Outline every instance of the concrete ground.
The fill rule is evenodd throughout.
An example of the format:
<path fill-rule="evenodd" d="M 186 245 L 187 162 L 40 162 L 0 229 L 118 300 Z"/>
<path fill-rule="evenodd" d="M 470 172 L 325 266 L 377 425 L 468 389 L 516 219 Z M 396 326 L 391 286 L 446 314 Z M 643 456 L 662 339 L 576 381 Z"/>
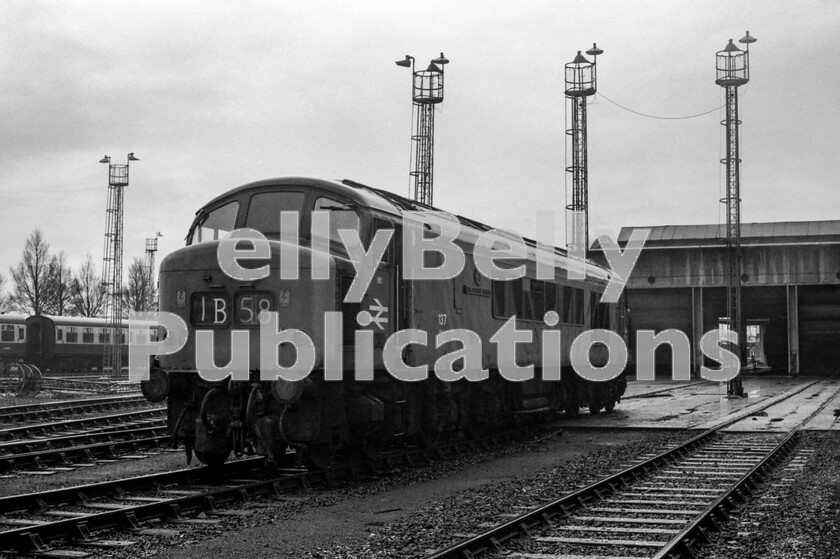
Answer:
<path fill-rule="evenodd" d="M 727 383 L 716 383 L 697 380 L 687 382 L 661 381 L 631 381 L 623 399 L 612 413 L 593 416 L 583 410 L 579 419 L 563 421 L 568 427 L 595 428 L 681 429 L 685 428 L 706 429 L 723 422 L 732 414 L 749 408 L 755 410 L 772 401 L 781 400 L 754 416 L 748 417 L 728 427 L 727 431 L 783 432 L 798 427 L 808 430 L 840 430 L 840 418 L 834 416 L 834 411 L 840 408 L 840 379 L 819 377 L 755 376 L 743 376 L 743 386 L 749 397 L 741 399 L 726 399 Z"/>

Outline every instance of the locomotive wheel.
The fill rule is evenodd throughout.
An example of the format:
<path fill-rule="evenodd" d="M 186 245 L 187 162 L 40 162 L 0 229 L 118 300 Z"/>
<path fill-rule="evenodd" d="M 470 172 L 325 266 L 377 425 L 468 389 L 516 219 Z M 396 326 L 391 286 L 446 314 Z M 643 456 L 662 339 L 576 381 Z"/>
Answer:
<path fill-rule="evenodd" d="M 574 402 L 567 405 L 565 409 L 565 413 L 567 418 L 571 418 L 573 419 L 579 417 L 579 408 L 578 403 Z"/>
<path fill-rule="evenodd" d="M 420 448 L 425 449 L 433 448 L 438 445 L 442 436 L 442 432 L 424 429 L 412 436 L 412 442 Z"/>
<path fill-rule="evenodd" d="M 616 402 L 613 398 L 608 398 L 606 403 L 605 404 L 604 409 L 606 413 L 611 412 L 615 409 Z"/>
<path fill-rule="evenodd" d="M 303 454 L 303 461 L 305 466 L 311 470 L 323 470 L 329 468 L 335 455 L 335 451 L 331 444 L 327 443 L 317 443 L 308 445 Z"/>
<path fill-rule="evenodd" d="M 598 414 L 600 411 L 601 407 L 599 404 L 595 403 L 591 403 L 590 405 L 589 403 L 589 408 L 590 414 Z"/>
<path fill-rule="evenodd" d="M 363 460 L 375 460 L 381 457 L 383 446 L 383 442 L 378 440 L 370 440 L 358 445 L 357 450 L 359 457 Z"/>
<path fill-rule="evenodd" d="M 465 429 L 465 434 L 468 439 L 481 439 L 488 436 L 491 432 L 491 427 L 489 424 L 485 423 L 470 422 Z"/>
<path fill-rule="evenodd" d="M 198 451 L 194 449 L 193 452 L 200 462 L 210 467 L 219 467 L 225 463 L 230 455 L 230 451 L 223 453 L 214 453 Z"/>

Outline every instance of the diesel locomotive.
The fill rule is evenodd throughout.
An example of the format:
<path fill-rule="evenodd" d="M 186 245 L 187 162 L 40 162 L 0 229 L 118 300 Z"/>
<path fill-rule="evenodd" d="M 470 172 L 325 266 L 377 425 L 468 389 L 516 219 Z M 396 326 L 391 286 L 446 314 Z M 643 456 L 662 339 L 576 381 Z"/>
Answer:
<path fill-rule="evenodd" d="M 150 401 L 167 401 L 169 426 L 174 439 L 183 441 L 189 461 L 193 454 L 204 464 L 219 465 L 234 454 L 257 453 L 271 462 L 294 450 L 309 468 L 327 468 L 338 452 L 375 456 L 386 446 L 400 444 L 431 446 L 444 437 L 475 437 L 519 420 L 541 420 L 562 412 L 575 417 L 583 406 L 593 413 L 612 410 L 627 387 L 624 373 L 604 382 L 587 381 L 572 370 L 569 353 L 572 342 L 583 331 L 599 328 L 626 335 L 622 305 L 599 302 L 611 276 L 610 270 L 589 261 L 576 262 L 583 274 L 571 274 L 573 260 L 564 250 L 525 240 L 526 250 L 518 257 L 496 262 L 501 267 L 525 266 L 525 276 L 508 281 L 488 279 L 473 258 L 479 237 L 492 228 L 462 216 L 453 216 L 461 228 L 454 245 L 466 255 L 463 267 L 449 280 L 413 279 L 404 267 L 406 217 L 438 210 L 397 195 L 347 180 L 335 181 L 293 177 L 259 181 L 232 189 L 199 209 L 186 237 L 186 246 L 168 255 L 160 264 L 160 310 L 178 315 L 188 327 L 172 341 L 180 350 L 154 356 L 149 379 L 141 384 Z M 307 352 L 291 343 L 279 343 L 273 357 L 290 370 L 309 358 L 304 374 L 296 379 L 260 374 L 260 328 L 267 313 L 276 313 L 275 328 L 296 330 L 313 343 Z M 250 264 L 269 271 L 254 280 L 231 276 L 220 263 L 219 244 L 244 228 L 260 232 L 268 249 Z M 361 298 L 347 297 L 358 271 L 341 231 L 355 231 L 363 247 L 370 247 L 378 231 L 394 231 L 373 269 L 366 270 L 370 281 Z M 515 343 L 515 363 L 535 365 L 532 378 L 513 383 L 502 372 L 494 336 L 509 321 L 531 333 L 531 343 Z M 543 332 L 559 330 L 559 378 L 543 378 Z M 429 375 L 409 382 L 391 373 L 387 364 L 396 362 L 405 369 L 428 367 Z M 329 214 L 328 239 L 312 237 L 317 215 Z M 227 376 L 217 374 L 239 362 L 242 351 L 249 357 L 247 371 Z M 427 332 L 427 341 L 394 342 L 396 332 Z M 435 337 L 453 331 L 472 333 L 467 343 L 448 338 L 436 345 Z M 590 346 L 590 363 L 596 366 L 606 360 L 606 347 Z M 197 338 L 212 334 L 211 356 L 199 356 Z M 536 274 L 538 257 L 553 264 L 552 278 Z M 424 266 L 438 267 L 448 255 L 426 252 Z M 281 213 L 297 216 L 296 230 L 281 225 Z M 446 354 L 448 375 L 436 375 L 436 363 Z M 200 374 L 199 361 L 212 364 L 217 375 Z M 340 323 L 331 327 L 324 316 L 340 312 Z M 235 242 L 256 252 L 256 242 L 243 239 Z M 433 236 L 441 232 L 426 224 L 423 235 Z M 334 380 L 336 366 L 343 380 Z M 294 278 L 287 271 L 296 264 Z"/>

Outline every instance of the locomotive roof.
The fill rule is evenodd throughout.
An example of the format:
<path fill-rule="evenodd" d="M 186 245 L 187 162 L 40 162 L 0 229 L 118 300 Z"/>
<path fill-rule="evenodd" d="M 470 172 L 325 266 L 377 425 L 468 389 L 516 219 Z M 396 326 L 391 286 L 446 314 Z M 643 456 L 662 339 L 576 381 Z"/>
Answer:
<path fill-rule="evenodd" d="M 222 201 L 250 190 L 257 190 L 268 187 L 281 187 L 285 186 L 314 187 L 343 197 L 362 207 L 370 208 L 398 216 L 407 211 L 445 211 L 435 207 L 418 202 L 388 191 L 375 188 L 347 179 L 341 181 L 300 177 L 283 177 L 281 178 L 271 178 L 253 182 L 234 188 L 216 197 L 196 212 L 197 216 L 203 212 L 212 209 Z M 614 274 L 610 269 L 590 260 L 586 260 L 588 274 L 606 280 Z M 481 231 L 495 230 L 495 228 L 457 214 L 453 214 L 464 226 Z M 561 257 L 572 258 L 564 248 L 554 247 L 554 253 Z M 536 249 L 536 241 L 522 237 L 524 242 Z M 509 232 L 496 230 L 503 235 Z"/>
<path fill-rule="evenodd" d="M 268 187 L 289 186 L 315 187 L 347 198 L 361 206 L 368 207 L 397 215 L 401 212 L 398 207 L 382 194 L 385 192 L 350 181 L 339 181 L 301 177 L 283 177 L 266 179 L 245 184 L 228 191 L 216 197 L 197 212 L 199 213 L 206 208 L 210 208 L 216 205 L 221 201 L 249 190 L 257 190 Z M 393 194 L 396 199 L 401 199 L 410 204 L 415 204 L 417 210 L 432 209 L 431 207 L 416 203 Z"/>

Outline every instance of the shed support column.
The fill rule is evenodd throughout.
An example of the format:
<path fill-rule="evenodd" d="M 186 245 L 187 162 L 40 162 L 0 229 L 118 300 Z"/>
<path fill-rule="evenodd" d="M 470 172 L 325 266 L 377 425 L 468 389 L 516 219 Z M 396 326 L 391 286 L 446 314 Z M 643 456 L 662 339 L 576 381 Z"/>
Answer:
<path fill-rule="evenodd" d="M 700 347 L 700 341 L 703 335 L 703 294 L 702 287 L 692 287 L 692 357 L 694 376 L 699 378 L 700 374 L 700 369 L 704 362 L 703 354 Z"/>
<path fill-rule="evenodd" d="M 788 335 L 788 371 L 789 375 L 795 375 L 799 374 L 799 330 L 798 307 L 798 286 L 794 285 L 787 285 L 787 313 Z"/>

